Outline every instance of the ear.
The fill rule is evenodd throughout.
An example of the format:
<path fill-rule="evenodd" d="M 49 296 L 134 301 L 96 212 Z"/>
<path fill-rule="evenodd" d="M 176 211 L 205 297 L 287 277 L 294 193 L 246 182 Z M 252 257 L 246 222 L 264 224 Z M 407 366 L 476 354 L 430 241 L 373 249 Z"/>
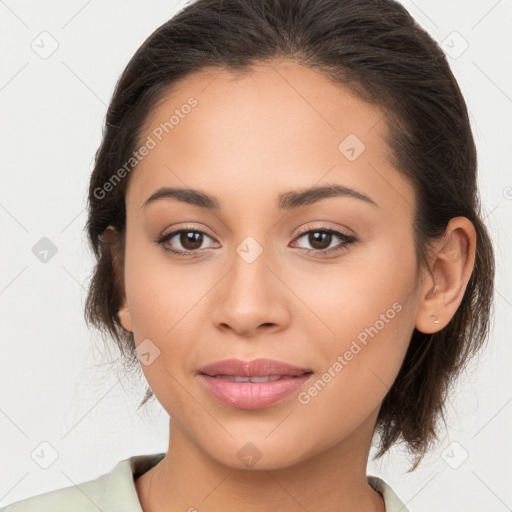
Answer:
<path fill-rule="evenodd" d="M 427 276 L 422 285 L 420 298 L 415 321 L 417 330 L 427 334 L 439 331 L 448 324 L 456 312 L 461 302 L 474 266 L 476 247 L 476 232 L 471 221 L 465 217 L 455 217 L 450 220 L 443 236 L 435 245 L 430 262 L 432 274 Z M 438 323 L 434 323 L 437 319 Z"/>
<path fill-rule="evenodd" d="M 133 328 L 132 323 L 131 314 L 129 310 L 128 305 L 126 301 L 126 297 L 125 297 L 122 305 L 118 311 L 118 317 L 120 322 L 124 329 L 130 332 L 133 332 Z"/>
<path fill-rule="evenodd" d="M 133 332 L 132 321 L 127 301 L 125 289 L 124 276 L 124 258 L 122 252 L 122 247 L 120 241 L 120 236 L 114 226 L 108 226 L 103 232 L 100 237 L 103 242 L 107 244 L 110 249 L 115 279 L 121 291 L 122 297 L 122 304 L 117 313 L 118 318 L 122 326 L 129 332 Z"/>

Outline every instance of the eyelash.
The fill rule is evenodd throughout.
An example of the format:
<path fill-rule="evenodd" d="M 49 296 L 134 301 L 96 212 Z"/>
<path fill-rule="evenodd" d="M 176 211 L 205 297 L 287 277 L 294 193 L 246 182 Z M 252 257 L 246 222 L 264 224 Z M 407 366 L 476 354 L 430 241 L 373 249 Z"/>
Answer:
<path fill-rule="evenodd" d="M 328 249 L 305 249 L 308 254 L 313 253 L 318 255 L 333 254 L 346 250 L 349 245 L 357 241 L 356 238 L 340 231 L 324 227 L 311 229 L 307 227 L 298 233 L 296 239 L 298 239 L 307 234 L 312 233 L 321 233 L 334 235 L 342 240 L 342 243 L 340 247 Z M 179 234 L 186 232 L 200 233 L 210 238 L 212 238 L 204 231 L 200 229 L 190 227 L 190 228 L 185 227 L 185 228 L 171 232 L 156 239 L 156 243 L 162 246 L 165 251 L 173 254 L 179 257 L 199 257 L 203 255 L 207 249 L 182 251 L 170 248 L 165 246 L 165 243 Z"/>

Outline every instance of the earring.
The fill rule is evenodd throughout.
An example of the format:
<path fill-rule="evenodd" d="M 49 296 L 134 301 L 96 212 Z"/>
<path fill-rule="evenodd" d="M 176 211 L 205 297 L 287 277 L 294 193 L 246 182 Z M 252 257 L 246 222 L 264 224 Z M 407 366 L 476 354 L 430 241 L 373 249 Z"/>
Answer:
<path fill-rule="evenodd" d="M 439 322 L 437 314 L 433 314 L 430 316 L 435 318 L 434 323 L 436 324 L 440 323 Z"/>

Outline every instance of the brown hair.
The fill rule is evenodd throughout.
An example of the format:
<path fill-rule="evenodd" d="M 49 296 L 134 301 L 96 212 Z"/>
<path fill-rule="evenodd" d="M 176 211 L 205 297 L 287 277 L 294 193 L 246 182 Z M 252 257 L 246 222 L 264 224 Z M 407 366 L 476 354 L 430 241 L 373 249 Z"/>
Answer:
<path fill-rule="evenodd" d="M 97 259 L 90 283 L 85 309 L 86 321 L 117 341 L 125 364 L 138 365 L 133 335 L 122 328 L 117 316 L 124 294 L 119 278 L 121 268 L 114 269 L 110 243 L 100 237 L 106 227 L 112 224 L 121 236 L 112 247 L 122 259 L 124 253 L 125 215 L 125 192 L 130 176 L 121 179 L 115 172 L 126 164 L 136 149 L 149 113 L 179 79 L 209 66 L 240 72 L 249 71 L 252 63 L 269 61 L 277 57 L 292 59 L 350 88 L 364 100 L 381 108 L 388 128 L 387 142 L 392 150 L 393 164 L 413 184 L 417 200 L 414 222 L 416 255 L 419 261 L 428 269 L 427 252 L 431 242 L 441 236 L 451 218 L 465 215 L 476 229 L 476 260 L 463 299 L 449 324 L 436 333 L 426 334 L 415 330 L 398 376 L 383 401 L 376 427 L 380 439 L 379 458 L 397 441 L 404 441 L 415 458 L 414 469 L 436 439 L 437 421 L 443 415 L 445 398 L 455 378 L 484 343 L 488 334 L 494 287 L 494 251 L 482 217 L 477 187 L 477 166 L 476 151 L 465 102 L 442 50 L 398 2 L 390 0 L 199 0 L 188 5 L 151 34 L 132 57 L 118 81 L 107 112 L 102 142 L 95 156 L 95 164 L 90 181 L 87 228 L 89 241 Z M 139 408 L 153 395 L 149 386 Z"/>

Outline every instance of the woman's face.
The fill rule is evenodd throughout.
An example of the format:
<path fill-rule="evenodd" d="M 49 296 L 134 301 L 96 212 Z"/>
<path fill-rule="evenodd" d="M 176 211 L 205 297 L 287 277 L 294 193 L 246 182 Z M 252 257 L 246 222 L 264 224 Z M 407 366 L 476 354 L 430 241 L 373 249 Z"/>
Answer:
<path fill-rule="evenodd" d="M 217 68 L 187 76 L 152 112 L 141 139 L 140 163 L 132 173 L 126 197 L 127 219 L 124 278 L 126 302 L 119 315 L 125 329 L 133 331 L 143 371 L 154 393 L 184 436 L 219 463 L 244 468 L 243 450 L 259 457 L 258 468 L 285 467 L 330 448 L 341 447 L 358 434 L 370 439 L 380 405 L 397 374 L 415 326 L 419 297 L 412 225 L 415 200 L 412 188 L 390 163 L 390 152 L 383 139 L 385 125 L 381 112 L 319 74 L 290 61 L 255 66 L 253 72 L 242 77 Z M 214 362 L 233 358 L 248 361 L 266 357 L 311 371 L 298 388 L 275 401 L 274 384 L 224 382 L 224 401 L 210 391 L 199 369 Z M 146 202 L 162 186 L 186 191 Z M 261 394 L 251 402 L 238 397 L 243 385 L 246 393 Z M 355 190 L 360 196 L 341 193 L 343 188 Z M 160 245 L 156 240 L 175 232 Z M 338 187 L 327 194 L 325 187 Z"/>

